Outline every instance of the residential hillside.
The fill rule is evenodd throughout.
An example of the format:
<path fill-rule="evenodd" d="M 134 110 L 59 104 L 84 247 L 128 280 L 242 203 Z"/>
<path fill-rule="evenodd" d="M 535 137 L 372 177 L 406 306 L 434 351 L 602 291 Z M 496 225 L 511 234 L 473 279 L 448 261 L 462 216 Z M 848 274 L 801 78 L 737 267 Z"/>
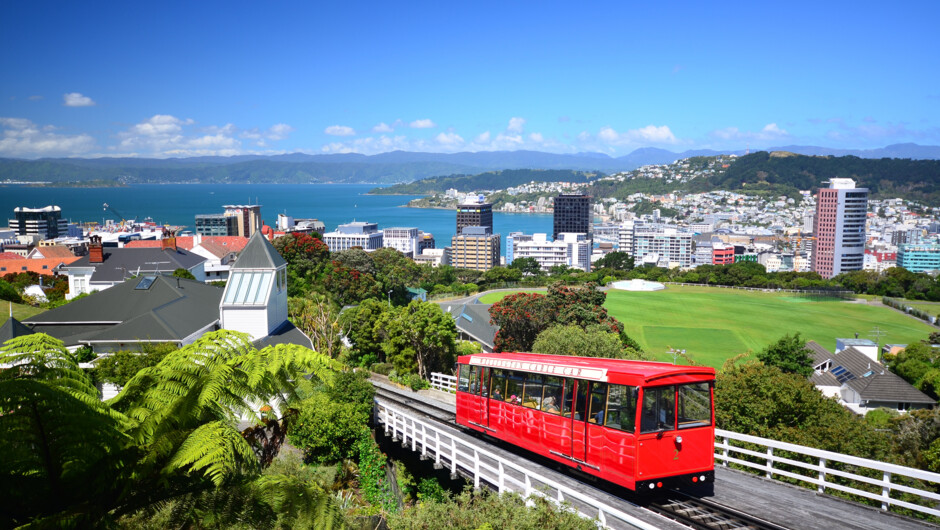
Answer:
<path fill-rule="evenodd" d="M 492 171 L 474 175 L 455 175 L 444 177 L 434 177 L 420 180 L 405 184 L 398 184 L 393 186 L 373 189 L 370 193 L 377 194 L 392 194 L 419 195 L 435 193 L 442 193 L 450 189 L 455 189 L 459 192 L 470 192 L 480 190 L 494 190 L 517 186 L 534 181 L 541 182 L 563 182 L 584 183 L 603 175 L 579 171 L 563 170 L 548 170 L 517 169 L 513 170 Z"/>

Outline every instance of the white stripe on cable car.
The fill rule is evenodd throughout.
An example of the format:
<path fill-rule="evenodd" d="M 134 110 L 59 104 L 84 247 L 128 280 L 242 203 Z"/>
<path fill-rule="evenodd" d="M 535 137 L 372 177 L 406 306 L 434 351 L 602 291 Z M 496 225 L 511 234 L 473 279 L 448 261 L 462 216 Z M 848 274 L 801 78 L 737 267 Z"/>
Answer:
<path fill-rule="evenodd" d="M 567 365 L 538 362 L 522 361 L 506 359 L 482 358 L 472 356 L 469 364 L 511 370 L 518 370 L 556 376 L 577 378 L 604 382 L 608 382 L 607 368 L 586 368 Z"/>

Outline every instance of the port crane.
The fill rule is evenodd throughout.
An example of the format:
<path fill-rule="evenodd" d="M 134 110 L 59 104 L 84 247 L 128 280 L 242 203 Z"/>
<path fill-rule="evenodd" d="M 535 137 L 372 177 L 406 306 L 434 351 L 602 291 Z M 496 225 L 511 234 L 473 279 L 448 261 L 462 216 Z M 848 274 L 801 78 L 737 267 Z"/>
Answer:
<path fill-rule="evenodd" d="M 117 216 L 121 220 L 120 224 L 123 226 L 126 222 L 127 218 L 122 214 L 105 202 L 103 205 L 103 209 L 105 212 L 109 211 Z"/>

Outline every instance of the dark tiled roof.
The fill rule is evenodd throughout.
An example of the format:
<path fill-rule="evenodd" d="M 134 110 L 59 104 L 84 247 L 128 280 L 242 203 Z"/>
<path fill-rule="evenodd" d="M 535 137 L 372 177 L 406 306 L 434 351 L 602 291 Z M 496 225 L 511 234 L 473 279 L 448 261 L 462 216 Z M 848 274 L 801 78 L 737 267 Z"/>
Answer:
<path fill-rule="evenodd" d="M 916 389 L 906 381 L 852 346 L 831 356 L 832 361 L 828 375 L 834 375 L 847 374 L 843 378 L 844 384 L 857 392 L 863 400 L 879 402 L 935 403 L 933 399 Z M 841 374 L 833 374 L 838 370 Z"/>
<path fill-rule="evenodd" d="M 298 328 L 288 321 L 287 321 L 269 335 L 253 342 L 256 348 L 261 349 L 268 346 L 272 346 L 280 344 L 294 344 L 308 348 L 313 349 L 313 345 L 311 339 L 307 336 Z"/>
<path fill-rule="evenodd" d="M 18 337 L 35 333 L 34 331 L 27 326 L 23 324 L 15 318 L 9 317 L 5 323 L 0 328 L 0 344 L 2 344 L 8 340 Z"/>
<path fill-rule="evenodd" d="M 494 347 L 496 333 L 499 329 L 490 323 L 489 309 L 492 304 L 456 304 L 445 302 L 438 303 L 444 311 L 449 313 L 455 320 L 456 327 L 461 331 L 490 348 Z"/>
<path fill-rule="evenodd" d="M 811 352 L 810 355 L 813 360 L 814 367 L 815 366 L 829 359 L 831 359 L 833 354 L 814 341 L 811 340 L 806 342 L 806 348 Z"/>
<path fill-rule="evenodd" d="M 287 264 L 286 262 L 268 240 L 259 231 L 253 235 L 234 263 L 231 269 L 275 269 Z"/>
<path fill-rule="evenodd" d="M 69 269 L 90 267 L 95 269 L 90 282 L 120 282 L 128 277 L 147 272 L 171 273 L 179 268 L 190 270 L 207 259 L 183 249 L 173 250 L 169 249 L 165 250 L 154 248 L 106 248 L 103 252 L 104 259 L 103 263 L 91 263 L 89 254 L 68 265 Z"/>
<path fill-rule="evenodd" d="M 131 280 L 30 318 L 25 321 L 35 331 L 45 332 L 63 340 L 69 345 L 84 341 L 123 342 L 141 340 L 181 340 L 209 326 L 219 319 L 219 304 L 223 293 L 222 289 L 195 281 L 163 276 L 155 276 Z M 153 278 L 153 283 L 147 289 L 137 289 L 149 278 Z"/>

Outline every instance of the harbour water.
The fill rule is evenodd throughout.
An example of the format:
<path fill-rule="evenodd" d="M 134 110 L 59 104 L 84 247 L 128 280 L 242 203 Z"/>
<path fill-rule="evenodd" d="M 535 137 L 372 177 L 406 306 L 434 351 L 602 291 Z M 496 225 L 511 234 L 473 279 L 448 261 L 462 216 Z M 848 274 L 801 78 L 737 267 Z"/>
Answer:
<path fill-rule="evenodd" d="M 103 209 L 104 202 L 127 218 L 141 219 L 151 216 L 158 224 L 183 225 L 193 229 L 196 214 L 221 213 L 226 204 L 260 204 L 265 223 L 274 227 L 278 213 L 285 213 L 296 218 L 316 218 L 324 222 L 329 232 L 338 225 L 356 220 L 378 223 L 379 228 L 415 226 L 434 235 L 438 246 L 448 246 L 455 231 L 456 213 L 452 210 L 417 209 L 403 207 L 413 196 L 366 195 L 375 185 L 339 184 L 262 185 L 248 184 L 229 185 L 209 184 L 169 184 L 165 185 L 134 185 L 118 188 L 41 188 L 12 185 L 0 186 L 0 220 L 13 218 L 13 209 L 20 206 L 36 208 L 52 205 L 61 206 L 64 217 L 75 223 L 90 222 L 102 223 L 107 219 L 116 219 L 116 215 Z M 501 234 L 504 254 L 506 235 L 514 231 L 529 233 L 552 233 L 552 218 L 550 214 L 511 214 L 495 212 L 494 217 L 494 231 Z"/>

